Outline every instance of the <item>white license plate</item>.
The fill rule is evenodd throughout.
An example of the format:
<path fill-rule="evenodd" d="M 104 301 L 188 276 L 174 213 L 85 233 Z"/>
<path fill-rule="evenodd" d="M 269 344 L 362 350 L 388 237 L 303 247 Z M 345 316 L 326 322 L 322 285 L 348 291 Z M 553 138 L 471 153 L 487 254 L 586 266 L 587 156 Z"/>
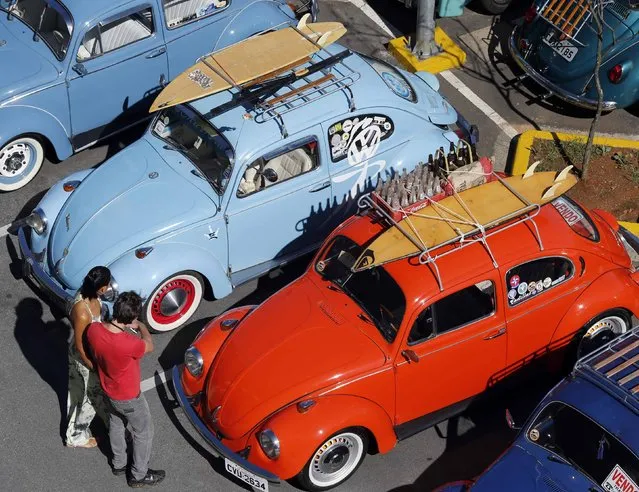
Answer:
<path fill-rule="evenodd" d="M 245 470 L 245 469 L 226 458 L 225 459 L 225 468 L 227 472 L 243 481 L 255 489 L 263 491 L 268 492 L 268 481 L 249 472 Z"/>
<path fill-rule="evenodd" d="M 570 41 L 566 40 L 558 40 L 552 35 L 555 34 L 551 31 L 543 37 L 543 42 L 548 45 L 557 53 L 569 62 L 573 60 L 576 55 L 579 49 L 573 45 Z"/>

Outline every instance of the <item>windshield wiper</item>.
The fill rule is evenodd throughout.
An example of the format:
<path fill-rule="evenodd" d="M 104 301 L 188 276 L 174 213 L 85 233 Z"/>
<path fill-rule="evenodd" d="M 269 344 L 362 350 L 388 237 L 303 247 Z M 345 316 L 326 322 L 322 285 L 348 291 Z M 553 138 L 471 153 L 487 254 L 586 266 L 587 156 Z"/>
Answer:
<path fill-rule="evenodd" d="M 579 470 L 579 468 L 577 464 L 573 461 L 566 457 L 553 454 L 547 456 L 547 460 L 557 463 L 559 463 L 570 466 L 574 468 Z"/>

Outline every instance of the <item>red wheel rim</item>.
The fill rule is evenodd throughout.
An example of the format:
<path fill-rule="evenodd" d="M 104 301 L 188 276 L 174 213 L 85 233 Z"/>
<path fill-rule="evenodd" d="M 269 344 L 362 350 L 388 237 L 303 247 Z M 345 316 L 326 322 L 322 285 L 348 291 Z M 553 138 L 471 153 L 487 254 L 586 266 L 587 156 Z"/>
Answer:
<path fill-rule="evenodd" d="M 168 282 L 162 286 L 153 299 L 151 307 L 151 315 L 154 322 L 163 325 L 171 324 L 181 318 L 191 307 L 195 299 L 196 293 L 195 287 L 190 280 L 182 278 L 176 278 Z"/>

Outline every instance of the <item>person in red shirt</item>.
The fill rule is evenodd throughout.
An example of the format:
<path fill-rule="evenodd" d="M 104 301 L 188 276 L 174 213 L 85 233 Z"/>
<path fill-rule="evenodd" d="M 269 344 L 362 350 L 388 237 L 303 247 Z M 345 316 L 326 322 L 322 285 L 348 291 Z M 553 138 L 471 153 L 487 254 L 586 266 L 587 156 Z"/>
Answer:
<path fill-rule="evenodd" d="M 165 477 L 165 470 L 153 470 L 148 467 L 151 451 L 154 428 L 147 401 L 140 389 L 140 360 L 144 355 L 153 351 L 153 342 L 146 326 L 137 319 L 140 315 L 142 307 L 142 299 L 134 292 L 125 292 L 119 295 L 113 306 L 113 319 L 107 323 L 93 322 L 87 330 L 87 336 L 97 367 L 100 383 L 109 403 L 109 437 L 113 454 L 112 471 L 114 475 L 121 475 L 126 473 L 127 456 L 126 452 L 125 429 L 129 423 L 133 436 L 133 463 L 127 481 L 129 486 L 134 487 L 159 484 Z"/>

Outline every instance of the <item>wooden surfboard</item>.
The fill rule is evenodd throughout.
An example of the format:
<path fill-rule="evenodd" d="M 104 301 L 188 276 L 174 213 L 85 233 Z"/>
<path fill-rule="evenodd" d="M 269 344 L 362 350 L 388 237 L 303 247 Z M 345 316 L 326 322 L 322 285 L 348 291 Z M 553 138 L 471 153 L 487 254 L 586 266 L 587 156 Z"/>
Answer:
<path fill-rule="evenodd" d="M 345 34 L 346 30 L 340 22 L 306 23 L 309 13 L 299 21 L 297 28 L 288 27 L 249 38 L 206 57 L 188 69 L 177 77 L 161 91 L 151 107 L 150 112 L 198 99 L 237 86 L 278 74 L 309 61 L 311 56 L 322 48 L 333 43 Z"/>
<path fill-rule="evenodd" d="M 352 268 L 355 272 L 374 267 L 395 260 L 419 254 L 424 250 L 442 245 L 464 233 L 469 233 L 477 229 L 476 223 L 491 227 L 517 216 L 517 212 L 525 209 L 528 205 L 520 199 L 500 181 L 492 181 L 463 191 L 454 196 L 449 196 L 399 221 L 397 227 L 390 227 L 380 234 L 359 257 Z M 523 175 L 504 178 L 504 182 L 529 203 L 542 205 L 551 201 L 564 193 L 577 183 L 577 177 L 566 168 L 559 174 L 552 172 L 527 173 Z M 419 244 L 424 245 L 421 251 L 399 228 L 406 232 Z"/>

